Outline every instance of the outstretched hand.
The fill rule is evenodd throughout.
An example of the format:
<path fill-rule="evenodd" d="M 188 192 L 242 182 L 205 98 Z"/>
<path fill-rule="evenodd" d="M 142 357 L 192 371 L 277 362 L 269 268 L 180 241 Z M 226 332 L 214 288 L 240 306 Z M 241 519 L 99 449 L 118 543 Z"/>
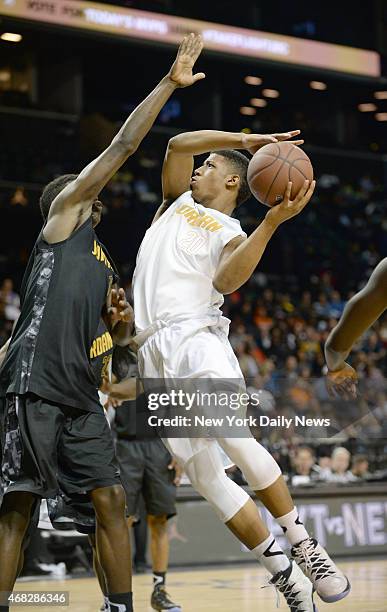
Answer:
<path fill-rule="evenodd" d="M 192 33 L 186 36 L 185 36 L 179 47 L 176 59 L 168 74 L 169 78 L 177 87 L 182 88 L 189 86 L 205 78 L 205 74 L 201 72 L 199 73 L 193 74 L 193 67 L 201 52 L 203 47 L 202 36 Z"/>
<path fill-rule="evenodd" d="M 304 143 L 304 139 L 290 140 L 300 134 L 300 130 L 294 130 L 289 132 L 270 134 L 244 134 L 242 141 L 243 147 L 245 149 L 252 154 L 254 154 L 262 147 L 268 144 L 284 141 L 288 141 L 291 140 L 292 144 L 299 145 Z"/>
<path fill-rule="evenodd" d="M 285 221 L 295 216 L 300 213 L 312 197 L 315 188 L 316 182 L 315 180 L 311 181 L 306 180 L 294 199 L 292 201 L 291 198 L 292 182 L 289 182 L 282 202 L 272 207 L 266 215 L 266 219 L 275 225 L 276 227 Z"/>

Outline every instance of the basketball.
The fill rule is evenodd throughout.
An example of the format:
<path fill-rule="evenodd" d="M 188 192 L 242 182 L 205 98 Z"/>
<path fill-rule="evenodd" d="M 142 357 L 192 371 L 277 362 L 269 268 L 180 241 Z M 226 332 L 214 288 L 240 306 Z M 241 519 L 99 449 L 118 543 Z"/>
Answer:
<path fill-rule="evenodd" d="M 258 201 L 270 207 L 280 203 L 283 199 L 288 182 L 293 182 L 292 187 L 291 198 L 295 197 L 302 186 L 305 180 L 313 181 L 313 168 L 310 160 L 304 151 L 297 146 L 288 141 L 269 144 L 264 146 L 255 153 L 249 164 L 247 177 L 250 189 Z"/>

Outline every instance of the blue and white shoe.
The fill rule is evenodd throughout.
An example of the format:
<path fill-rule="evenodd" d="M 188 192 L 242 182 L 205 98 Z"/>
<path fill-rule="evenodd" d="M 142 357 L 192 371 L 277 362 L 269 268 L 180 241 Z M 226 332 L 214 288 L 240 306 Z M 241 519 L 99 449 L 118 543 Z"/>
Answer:
<path fill-rule="evenodd" d="M 349 594 L 351 587 L 348 579 L 341 571 L 332 560 L 324 548 L 313 538 L 309 538 L 292 547 L 292 556 L 295 561 L 312 583 L 319 597 L 326 603 L 334 603 L 344 598 Z"/>

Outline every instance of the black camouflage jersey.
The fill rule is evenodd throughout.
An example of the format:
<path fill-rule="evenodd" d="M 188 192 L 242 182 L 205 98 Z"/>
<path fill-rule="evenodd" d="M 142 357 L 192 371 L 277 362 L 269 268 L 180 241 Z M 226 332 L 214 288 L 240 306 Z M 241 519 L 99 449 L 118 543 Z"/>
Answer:
<path fill-rule="evenodd" d="M 45 241 L 41 232 L 31 255 L 23 280 L 21 292 L 21 314 L 14 331 L 0 374 L 0 395 L 32 393 L 53 402 L 88 410 L 100 410 L 97 388 L 99 384 L 96 380 L 91 361 L 93 357 L 104 352 L 107 335 L 97 340 L 101 316 L 108 294 L 117 277 L 105 248 L 99 243 L 90 218 L 66 240 L 51 245 Z"/>

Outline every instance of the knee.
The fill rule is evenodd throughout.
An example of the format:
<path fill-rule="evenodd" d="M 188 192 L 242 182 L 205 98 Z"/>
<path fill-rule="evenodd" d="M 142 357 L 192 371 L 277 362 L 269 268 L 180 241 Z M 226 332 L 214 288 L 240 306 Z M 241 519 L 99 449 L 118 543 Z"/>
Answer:
<path fill-rule="evenodd" d="M 91 497 L 97 517 L 100 522 L 106 522 L 106 521 L 123 517 L 125 512 L 125 495 L 123 487 L 120 485 L 114 485 L 112 486 L 94 490 L 91 494 Z"/>
<path fill-rule="evenodd" d="M 8 531 L 13 533 L 18 532 L 22 535 L 24 534 L 30 522 L 32 509 L 35 497 L 28 493 L 9 493 L 4 498 L 0 511 L 0 522 L 2 530 Z"/>
<path fill-rule="evenodd" d="M 168 520 L 166 515 L 161 515 L 157 516 L 153 515 L 148 515 L 148 524 L 153 535 L 159 536 L 163 534 L 167 531 L 167 520 Z"/>

